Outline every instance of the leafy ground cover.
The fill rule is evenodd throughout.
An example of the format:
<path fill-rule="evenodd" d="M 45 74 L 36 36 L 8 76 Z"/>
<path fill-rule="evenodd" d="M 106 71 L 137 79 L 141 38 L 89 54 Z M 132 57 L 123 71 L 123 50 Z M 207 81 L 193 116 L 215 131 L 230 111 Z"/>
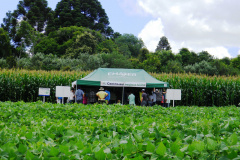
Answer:
<path fill-rule="evenodd" d="M 177 159 L 219 159 L 223 160 L 230 159 L 240 159 L 239 130 L 240 123 L 239 118 L 239 108 L 234 106 L 226 107 L 186 107 L 164 108 L 156 106 L 154 107 L 148 107 L 112 105 L 80 105 L 76 104 L 70 105 L 54 104 L 38 102 L 33 103 L 15 102 L 0 102 L 0 159 L 95 159 L 99 160 L 110 159 Z"/>

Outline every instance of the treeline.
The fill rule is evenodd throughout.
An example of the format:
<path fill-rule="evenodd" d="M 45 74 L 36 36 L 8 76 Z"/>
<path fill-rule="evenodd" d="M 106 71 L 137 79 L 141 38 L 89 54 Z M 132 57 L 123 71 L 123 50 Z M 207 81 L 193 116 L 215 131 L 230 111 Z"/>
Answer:
<path fill-rule="evenodd" d="M 110 27 L 107 15 L 98 0 L 61 0 L 57 5 L 54 11 L 48 7 L 46 0 L 23 0 L 19 2 L 16 10 L 7 13 L 0 28 L 0 68 L 16 68 L 34 70 L 92 70 L 100 67 L 119 68 L 142 68 L 149 72 L 154 72 L 159 73 L 163 72 L 170 73 L 192 73 L 212 75 L 240 75 L 240 56 L 231 59 L 226 57 L 222 59 L 218 59 L 210 55 L 206 50 L 198 53 L 191 51 L 187 48 L 181 48 L 178 53 L 172 53 L 170 45 L 166 37 L 161 37 L 155 51 L 151 52 L 146 48 L 142 40 L 131 34 L 121 34 L 115 31 Z"/>
<path fill-rule="evenodd" d="M 239 76 L 233 76 L 229 77 L 221 76 L 216 76 L 212 77 L 204 75 L 186 74 L 168 74 L 164 73 L 158 74 L 154 73 L 152 76 L 162 81 L 168 82 L 171 88 L 177 89 L 181 89 L 182 101 L 175 101 L 175 105 L 182 106 L 224 106 L 233 105 L 238 106 L 240 97 L 240 81 Z M 4 69 L 0 71 L 0 101 L 11 101 L 15 102 L 17 101 L 34 102 L 38 100 L 42 100 L 42 97 L 38 96 L 39 87 L 50 88 L 51 97 L 46 97 L 46 101 L 54 103 L 56 102 L 55 92 L 56 86 L 71 86 L 72 82 L 76 80 L 84 77 L 91 72 L 75 71 L 41 71 L 31 70 L 33 71 L 25 70 L 8 70 Z"/>

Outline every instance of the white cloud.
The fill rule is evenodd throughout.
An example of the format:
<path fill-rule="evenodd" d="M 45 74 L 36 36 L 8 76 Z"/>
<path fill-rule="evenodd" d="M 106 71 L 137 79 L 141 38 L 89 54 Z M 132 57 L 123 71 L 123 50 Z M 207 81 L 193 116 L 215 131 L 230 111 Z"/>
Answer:
<path fill-rule="evenodd" d="M 223 47 L 218 47 L 214 48 L 207 48 L 203 50 L 207 51 L 213 55 L 214 57 L 222 59 L 221 58 L 227 57 L 231 57 L 231 56 L 227 49 Z"/>
<path fill-rule="evenodd" d="M 150 14 L 157 20 L 149 22 L 138 35 L 142 38 L 149 50 L 153 51 L 153 44 L 157 44 L 161 36 L 165 35 L 168 39 L 173 50 L 173 51 L 177 51 L 181 48 L 175 48 L 178 47 L 186 47 L 196 52 L 203 51 L 206 47 L 209 53 L 219 58 L 219 57 L 226 56 L 231 57 L 226 48 L 232 48 L 230 47 L 240 48 L 240 26 L 239 15 L 240 11 L 238 6 L 240 6 L 240 0 L 232 0 L 231 3 L 227 1 L 221 0 L 194 0 L 174 1 L 152 0 L 137 0 L 139 6 L 146 11 L 145 12 Z M 156 28 L 157 24 L 161 26 L 161 30 L 157 30 Z"/>
<path fill-rule="evenodd" d="M 240 49 L 238 52 L 239 56 L 240 54 Z"/>
<path fill-rule="evenodd" d="M 138 37 L 142 39 L 143 40 L 145 44 L 148 49 L 148 50 L 153 51 L 155 51 L 156 48 L 160 39 L 160 37 L 164 36 L 163 31 L 163 26 L 160 18 L 156 19 L 158 20 L 153 20 L 149 22 L 149 23 L 145 25 L 144 29 L 139 33 Z"/>

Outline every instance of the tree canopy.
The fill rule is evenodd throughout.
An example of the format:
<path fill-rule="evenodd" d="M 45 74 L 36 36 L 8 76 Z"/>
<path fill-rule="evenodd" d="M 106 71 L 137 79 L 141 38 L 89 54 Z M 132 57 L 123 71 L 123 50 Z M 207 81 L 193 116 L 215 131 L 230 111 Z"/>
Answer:
<path fill-rule="evenodd" d="M 111 27 L 109 26 L 109 22 L 108 17 L 98 0 L 61 0 L 57 5 L 55 10 L 54 15 L 53 21 L 49 21 L 47 28 L 47 32 L 49 33 L 61 27 L 80 26 L 89 28 L 94 30 L 99 31 L 103 34 L 110 36 L 114 33 Z"/>

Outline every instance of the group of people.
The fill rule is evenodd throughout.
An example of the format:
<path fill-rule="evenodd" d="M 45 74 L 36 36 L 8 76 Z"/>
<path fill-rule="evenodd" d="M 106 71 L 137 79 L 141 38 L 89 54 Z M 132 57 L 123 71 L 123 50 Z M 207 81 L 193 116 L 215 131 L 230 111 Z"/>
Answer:
<path fill-rule="evenodd" d="M 164 107 L 168 107 L 170 102 L 167 100 L 166 95 L 166 91 L 157 89 L 154 88 L 152 91 L 148 90 L 142 89 L 137 96 L 137 99 L 134 94 L 135 93 L 136 95 L 136 90 L 131 90 L 125 95 L 126 101 L 124 101 L 124 104 L 135 105 L 137 101 L 137 105 L 145 106 L 149 106 L 160 105 Z M 108 90 L 104 90 L 104 88 L 100 87 L 98 92 L 95 92 L 94 89 L 88 89 L 88 92 L 86 92 L 78 86 L 77 90 L 76 91 L 76 87 L 71 88 L 70 96 L 67 101 L 70 103 L 74 103 L 91 104 L 97 103 L 102 104 L 104 103 L 109 104 L 111 96 L 110 91 Z M 118 100 L 114 103 L 118 104 L 121 104 L 121 100 L 119 99 L 115 99 Z M 61 103 L 62 99 L 61 97 L 58 97 L 57 101 Z M 114 92 L 113 95 L 114 97 Z M 138 98 L 139 95 L 139 100 Z"/>
<path fill-rule="evenodd" d="M 94 90 L 90 90 L 88 93 L 84 92 L 84 90 L 79 87 L 77 88 L 79 89 L 75 90 L 76 87 L 72 87 L 74 88 L 71 88 L 70 96 L 68 98 L 68 102 L 71 103 L 75 103 L 89 104 L 93 104 L 97 102 L 101 103 L 107 103 L 108 105 L 110 98 L 110 92 L 108 90 L 104 90 L 104 88 L 102 87 L 100 87 L 99 92 L 95 93 Z M 58 97 L 58 99 L 62 99 L 62 97 Z"/>
<path fill-rule="evenodd" d="M 152 91 L 149 93 L 146 92 L 145 89 L 142 89 L 141 96 L 140 95 L 141 99 L 141 106 L 147 106 L 160 105 L 164 107 L 169 107 L 169 105 L 170 101 L 167 99 L 166 94 L 166 90 L 161 91 L 163 90 L 155 89 L 154 87 L 153 91 Z"/>

